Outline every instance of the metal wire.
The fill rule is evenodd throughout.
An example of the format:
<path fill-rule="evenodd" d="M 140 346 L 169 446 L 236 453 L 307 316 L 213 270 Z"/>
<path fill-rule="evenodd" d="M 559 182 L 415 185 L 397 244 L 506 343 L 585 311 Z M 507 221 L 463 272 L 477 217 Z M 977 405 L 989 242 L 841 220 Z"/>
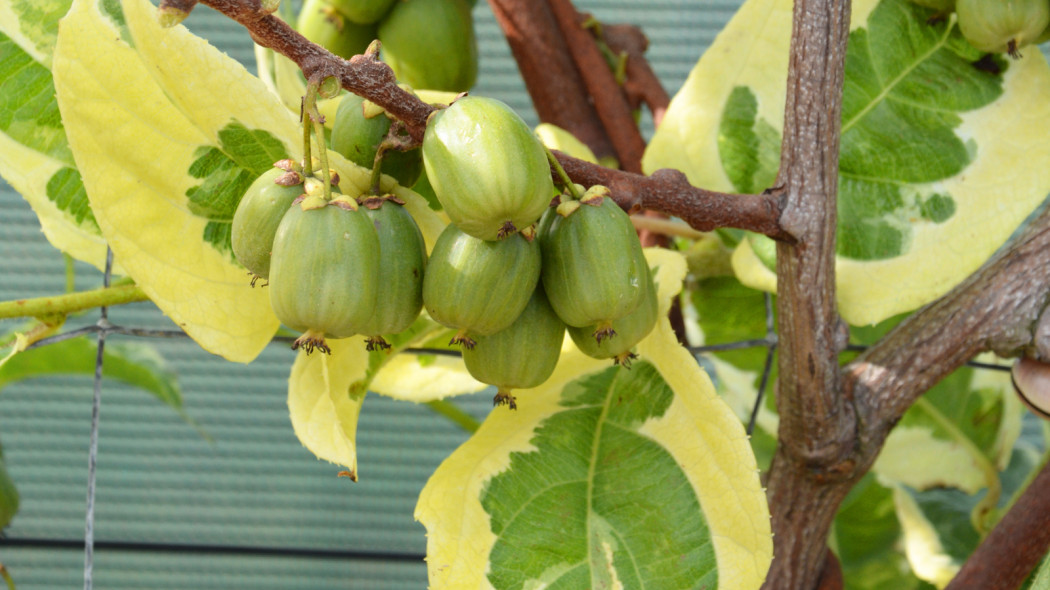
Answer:
<path fill-rule="evenodd" d="M 109 325 L 107 308 L 103 306 L 100 310 L 97 351 L 94 379 L 94 387 L 89 448 L 84 547 L 85 551 L 84 580 L 84 590 L 93 590 L 94 522 L 99 423 L 101 399 L 101 389 L 106 329 Z M 105 287 L 109 287 L 113 257 L 112 251 L 107 247 L 106 263 L 103 281 Z"/>
<path fill-rule="evenodd" d="M 747 424 L 746 431 L 749 436 L 753 434 L 757 418 L 771 374 L 774 356 L 777 345 L 777 340 L 771 295 L 765 292 L 764 297 L 766 321 L 766 340 L 768 344 L 766 359 L 755 402 Z"/>

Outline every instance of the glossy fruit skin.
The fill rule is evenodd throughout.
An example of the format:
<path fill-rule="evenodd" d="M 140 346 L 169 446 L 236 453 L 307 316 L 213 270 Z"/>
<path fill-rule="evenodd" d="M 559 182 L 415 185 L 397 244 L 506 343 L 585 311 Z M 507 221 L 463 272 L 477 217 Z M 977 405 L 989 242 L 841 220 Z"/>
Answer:
<path fill-rule="evenodd" d="M 389 132 L 392 122 L 384 113 L 370 118 L 364 117 L 363 98 L 351 93 L 344 95 L 340 102 L 332 129 L 331 140 L 331 147 L 349 160 L 370 170 L 373 168 L 375 158 L 379 145 Z M 385 152 L 381 168 L 382 172 L 395 178 L 401 186 L 411 187 L 419 178 L 423 169 L 421 149 L 417 148 L 409 151 L 389 150 Z"/>
<path fill-rule="evenodd" d="M 398 0 L 379 24 L 378 37 L 382 44 L 382 58 L 393 70 L 399 81 L 407 84 L 413 88 L 462 92 L 469 90 L 476 80 L 478 68 L 478 53 L 469 3 L 464 0 Z"/>
<path fill-rule="evenodd" d="M 641 303 L 649 271 L 636 232 L 627 215 L 611 198 L 602 198 L 598 206 L 582 204 L 567 217 L 556 215 L 542 240 L 543 250 L 542 282 L 552 306 L 561 319 L 570 327 L 586 327 L 618 319 L 633 311 Z"/>
<path fill-rule="evenodd" d="M 645 287 L 641 302 L 635 310 L 612 322 L 612 328 L 616 334 L 598 342 L 594 335 L 597 325 L 582 327 L 570 327 L 568 331 L 575 344 L 586 355 L 599 359 L 616 358 L 618 364 L 626 364 L 631 349 L 651 332 L 658 318 L 658 301 L 650 270 L 642 283 Z"/>
<path fill-rule="evenodd" d="M 245 268 L 258 277 L 268 278 L 271 262 L 271 253 L 275 234 L 282 219 L 294 200 L 303 193 L 303 185 L 285 186 L 275 184 L 274 180 L 288 173 L 283 169 L 273 168 L 260 175 L 246 191 L 238 205 L 233 218 L 231 229 L 232 248 L 236 258 Z"/>
<path fill-rule="evenodd" d="M 553 372 L 559 358 L 565 327 L 551 307 L 541 287 L 536 287 L 527 305 L 515 322 L 505 329 L 491 335 L 478 337 L 473 349 L 463 349 L 463 359 L 469 373 L 477 380 L 497 387 L 502 391 L 535 387 L 545 382 Z"/>
<path fill-rule="evenodd" d="M 1008 52 L 1019 58 L 1017 50 L 1031 43 L 1039 37 L 1050 23 L 1050 4 L 1044 0 L 958 0 L 956 10 L 959 29 L 967 40 L 975 47 L 982 51 L 1001 53 Z"/>
<path fill-rule="evenodd" d="M 352 21 L 327 0 L 306 0 L 299 14 L 295 28 L 309 40 L 325 48 L 334 54 L 346 59 L 364 52 L 372 41 L 377 38 L 377 29 L 376 25 L 360 24 Z"/>
<path fill-rule="evenodd" d="M 524 309 L 539 280 L 541 260 L 538 244 L 528 241 L 519 234 L 497 242 L 481 240 L 465 233 L 451 223 L 439 237 L 431 253 L 423 283 L 423 295 L 424 305 L 431 318 L 445 326 L 467 331 L 473 335 L 489 335 L 508 327 Z"/>
<path fill-rule="evenodd" d="M 280 321 L 294 330 L 320 332 L 331 338 L 345 338 L 362 332 L 374 312 L 379 276 L 379 241 L 371 222 L 364 212 L 351 210 L 332 204 L 316 209 L 304 210 L 297 204 L 291 207 L 282 220 L 275 237 L 270 272 L 270 299 L 272 308 Z"/>
<path fill-rule="evenodd" d="M 361 333 L 371 336 L 401 332 L 412 324 L 418 316 L 423 306 L 422 288 L 427 257 L 424 239 L 412 216 L 401 205 L 386 199 L 376 210 L 364 205 L 360 209 L 371 221 L 379 241 L 379 276 L 374 313 L 361 329 Z"/>
<path fill-rule="evenodd" d="M 446 109 L 436 112 L 429 121 L 423 141 L 423 156 L 426 173 L 438 199 L 451 220 L 468 234 L 486 240 L 495 240 L 505 236 L 508 222 L 515 232 L 533 224 L 549 206 L 554 189 L 546 154 L 541 144 L 521 118 L 502 102 L 489 98 L 468 96 L 458 100 Z"/>

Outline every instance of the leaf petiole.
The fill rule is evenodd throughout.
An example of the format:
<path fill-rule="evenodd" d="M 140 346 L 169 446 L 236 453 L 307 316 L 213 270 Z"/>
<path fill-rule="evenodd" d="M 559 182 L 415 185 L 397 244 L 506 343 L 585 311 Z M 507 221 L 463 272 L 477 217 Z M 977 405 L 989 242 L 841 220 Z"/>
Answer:
<path fill-rule="evenodd" d="M 75 312 L 98 307 L 109 306 L 149 300 L 148 296 L 136 285 L 123 284 L 109 287 L 54 296 L 0 302 L 0 319 L 28 317 L 43 318 L 52 318 L 56 316 L 64 316 Z"/>

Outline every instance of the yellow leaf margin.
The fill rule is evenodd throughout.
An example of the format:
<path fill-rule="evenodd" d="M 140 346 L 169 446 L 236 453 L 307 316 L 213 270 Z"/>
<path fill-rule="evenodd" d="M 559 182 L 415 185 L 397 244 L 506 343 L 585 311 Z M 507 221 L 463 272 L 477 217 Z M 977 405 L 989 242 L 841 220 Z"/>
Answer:
<path fill-rule="evenodd" d="M 637 349 L 641 357 L 653 363 L 676 394 L 664 417 L 648 422 L 640 430 L 671 451 L 693 485 L 712 533 L 721 590 L 753 590 L 761 585 L 772 558 L 772 540 L 767 502 L 759 480 L 757 465 L 741 423 L 717 396 L 712 384 L 690 353 L 678 344 L 666 315 L 686 273 L 686 264 L 680 254 L 651 248 L 645 252 L 651 266 L 656 267 L 662 320 Z M 539 388 L 518 391 L 518 411 L 494 410 L 475 434 L 440 465 L 421 492 L 415 515 L 428 529 L 427 557 L 430 586 L 433 590 L 491 588 L 485 572 L 489 553 L 496 540 L 479 499 L 487 481 L 509 467 L 511 453 L 533 451 L 530 441 L 539 422 L 562 409 L 559 402 L 562 389 L 569 381 L 608 367 L 608 362 L 591 359 L 574 350 L 564 351 L 553 376 Z"/>
<path fill-rule="evenodd" d="M 908 251 L 893 259 L 866 261 L 839 258 L 836 265 L 838 309 L 845 320 L 854 325 L 871 324 L 918 307 L 944 294 L 981 265 L 1045 197 L 1050 188 L 1050 104 L 1050 69 L 1040 51 L 1034 49 L 1012 63 L 1004 79 L 1004 93 L 996 102 L 975 112 L 961 113 L 962 122 L 955 133 L 976 143 L 980 156 L 959 174 L 929 186 L 939 192 L 949 192 L 960 206 L 949 220 L 939 224 L 917 222 Z M 758 116 L 782 130 L 793 4 L 792 0 L 747 0 L 693 69 L 647 149 L 642 164 L 647 174 L 661 168 L 678 168 L 695 186 L 726 192 L 735 191 L 722 166 L 717 143 L 723 108 L 734 86 L 749 86 L 758 100 Z M 758 289 L 771 290 L 768 273 L 762 273 L 749 250 L 734 257 L 733 264 L 742 282 Z M 852 6 L 852 28 L 861 27 L 880 0 L 856 0 Z"/>

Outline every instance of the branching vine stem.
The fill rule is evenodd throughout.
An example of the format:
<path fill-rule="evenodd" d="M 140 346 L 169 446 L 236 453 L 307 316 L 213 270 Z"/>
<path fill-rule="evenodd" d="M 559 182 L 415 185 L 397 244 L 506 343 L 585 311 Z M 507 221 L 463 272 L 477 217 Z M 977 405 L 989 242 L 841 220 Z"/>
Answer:
<path fill-rule="evenodd" d="M 780 227 L 779 193 L 745 195 L 721 193 L 693 187 L 682 173 L 671 170 L 660 170 L 649 176 L 606 168 L 556 152 L 559 161 L 574 182 L 587 186 L 602 184 L 609 187 L 618 203 L 627 210 L 653 210 L 681 218 L 699 231 L 708 231 L 720 227 L 731 227 L 758 232 L 779 240 L 791 240 L 792 236 Z M 336 76 L 344 88 L 377 104 L 391 116 L 401 121 L 412 138 L 421 143 L 428 116 L 436 109 L 397 86 L 392 70 L 370 54 L 355 56 L 349 60 L 344 60 L 311 43 L 282 20 L 259 11 L 257 0 L 201 0 L 205 4 L 244 26 L 256 42 L 287 57 L 297 64 L 307 78 Z M 497 12 L 505 5 L 516 8 L 522 2 L 496 1 L 492 4 Z"/>
<path fill-rule="evenodd" d="M 837 365 L 848 335 L 835 310 L 834 265 L 838 163 L 845 50 L 849 31 L 850 1 L 835 0 L 795 0 L 780 169 L 776 187 L 758 195 L 724 194 L 692 187 L 682 172 L 660 169 L 649 176 L 608 169 L 556 153 L 556 158 L 572 181 L 585 186 L 606 185 L 623 208 L 653 210 L 679 217 L 700 232 L 728 226 L 757 232 L 777 239 L 778 408 L 780 416 L 779 445 L 769 474 L 767 495 L 772 515 L 775 557 L 764 587 L 768 590 L 807 590 L 815 588 L 826 569 L 828 532 L 842 499 L 871 466 L 890 429 L 923 392 L 982 351 L 1013 357 L 1035 349 L 1033 330 L 1046 306 L 1050 287 L 1050 213 L 1044 212 L 1007 248 L 951 292 L 916 313 L 844 367 Z M 566 92 L 582 76 L 568 55 L 589 51 L 566 43 L 567 34 L 550 34 L 558 21 L 570 22 L 578 17 L 567 0 L 489 0 L 508 38 L 541 118 L 569 129 L 601 156 L 616 153 L 628 169 L 634 164 L 611 142 L 607 120 L 586 105 L 585 92 Z M 345 88 L 374 102 L 404 124 L 411 137 L 421 142 L 431 107 L 396 86 L 392 70 L 369 55 L 343 60 L 310 43 L 283 22 L 264 13 L 258 0 L 201 0 L 246 27 L 256 42 L 292 59 L 308 77 L 335 75 Z M 1028 539 L 1024 522 L 1037 522 L 1039 533 L 1050 533 L 1050 509 L 1030 500 L 1026 492 L 962 570 L 1029 571 L 1046 549 L 993 551 L 1010 545 L 1001 539 Z M 1046 484 L 1042 473 L 1028 490 L 1044 499 Z M 1006 575 L 988 585 L 952 585 L 956 587 L 1009 588 Z M 568 114 L 562 120 L 551 114 L 560 110 Z"/>

